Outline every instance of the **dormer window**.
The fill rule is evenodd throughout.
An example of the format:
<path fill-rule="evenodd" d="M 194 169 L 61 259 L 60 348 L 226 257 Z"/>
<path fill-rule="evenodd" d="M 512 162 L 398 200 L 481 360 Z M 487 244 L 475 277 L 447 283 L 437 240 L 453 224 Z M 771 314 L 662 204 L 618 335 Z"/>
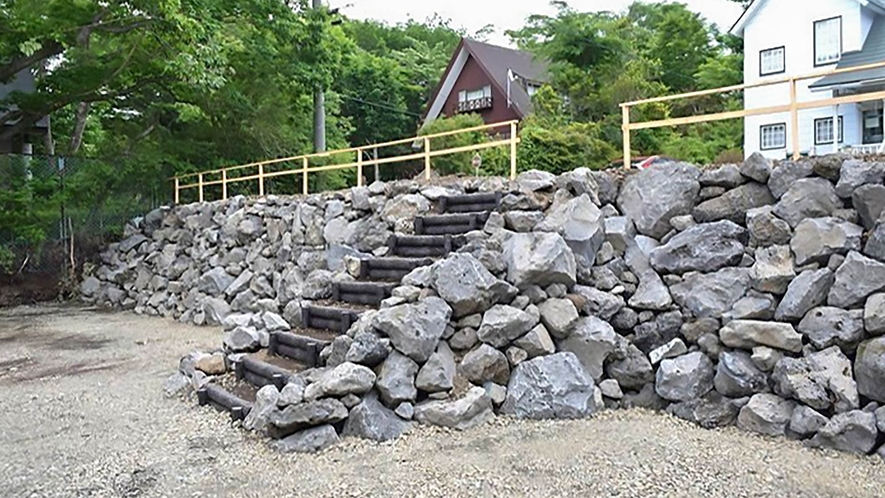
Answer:
<path fill-rule="evenodd" d="M 814 22 L 814 48 L 815 66 L 829 65 L 837 62 L 841 59 L 842 45 L 842 20 L 840 16 L 833 18 Z"/>
<path fill-rule="evenodd" d="M 470 112 L 490 108 L 492 107 L 492 92 L 491 85 L 487 85 L 483 87 L 475 90 L 463 90 L 459 92 L 458 112 Z"/>

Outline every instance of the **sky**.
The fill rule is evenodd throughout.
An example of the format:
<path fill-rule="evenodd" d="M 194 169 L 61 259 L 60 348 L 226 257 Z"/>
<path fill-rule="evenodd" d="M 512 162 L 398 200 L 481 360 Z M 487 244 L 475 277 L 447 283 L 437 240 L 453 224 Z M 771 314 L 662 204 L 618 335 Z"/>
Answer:
<path fill-rule="evenodd" d="M 413 18 L 422 21 L 436 14 L 452 21 L 453 27 L 466 29 L 467 33 L 474 33 L 488 24 L 494 25 L 497 31 L 488 38 L 489 42 L 505 45 L 510 43 L 503 31 L 521 27 L 528 16 L 534 14 L 551 14 L 555 12 L 547 0 L 326 0 L 332 8 L 339 7 L 342 13 L 352 18 L 381 20 L 393 24 Z M 691 8 L 716 24 L 724 31 L 730 28 L 739 17 L 742 9 L 737 3 L 726 0 L 681 0 Z M 596 11 L 601 10 L 622 11 L 634 0 L 568 0 L 569 5 L 578 11 Z"/>

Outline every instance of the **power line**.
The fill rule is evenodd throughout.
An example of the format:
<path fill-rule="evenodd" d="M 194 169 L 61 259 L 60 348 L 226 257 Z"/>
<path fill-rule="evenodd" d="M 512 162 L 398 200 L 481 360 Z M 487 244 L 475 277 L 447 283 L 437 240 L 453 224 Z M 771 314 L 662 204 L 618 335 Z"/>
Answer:
<path fill-rule="evenodd" d="M 342 98 L 355 102 L 370 106 L 413 117 L 422 117 L 421 115 L 408 111 L 397 108 L 386 104 L 375 102 L 367 101 L 363 99 L 345 94 L 339 93 Z"/>

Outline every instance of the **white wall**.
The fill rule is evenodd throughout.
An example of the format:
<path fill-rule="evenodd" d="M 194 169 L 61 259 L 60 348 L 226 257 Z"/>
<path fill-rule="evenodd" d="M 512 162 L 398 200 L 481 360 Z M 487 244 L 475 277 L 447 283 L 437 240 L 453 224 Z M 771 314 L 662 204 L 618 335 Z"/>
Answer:
<path fill-rule="evenodd" d="M 864 11 L 857 0 L 764 0 L 764 3 L 744 29 L 745 64 L 744 71 L 746 84 L 766 79 L 776 79 L 791 75 L 800 75 L 828 69 L 836 65 L 814 67 L 814 22 L 838 16 L 842 17 L 843 52 L 861 49 L 872 22 L 872 14 Z M 789 112 L 776 115 L 756 116 L 745 118 L 745 154 L 749 155 L 760 150 L 760 127 L 767 124 L 787 123 L 787 148 L 761 152 L 770 158 L 783 158 L 791 152 L 791 125 Z M 778 86 L 750 89 L 745 92 L 745 105 L 747 109 L 789 104 L 789 84 L 783 84 Z M 833 107 L 800 111 L 800 148 L 804 153 L 814 150 L 814 119 L 833 116 Z M 785 59 L 786 73 L 761 77 L 760 72 L 760 52 L 763 50 L 785 46 Z M 842 105 L 839 111 L 844 121 L 845 144 L 859 143 L 860 119 L 855 105 Z M 807 87 L 816 80 L 808 80 L 798 83 L 797 96 L 800 102 L 818 100 L 831 97 L 833 92 L 811 92 Z M 817 148 L 818 153 L 832 151 L 833 145 Z"/>

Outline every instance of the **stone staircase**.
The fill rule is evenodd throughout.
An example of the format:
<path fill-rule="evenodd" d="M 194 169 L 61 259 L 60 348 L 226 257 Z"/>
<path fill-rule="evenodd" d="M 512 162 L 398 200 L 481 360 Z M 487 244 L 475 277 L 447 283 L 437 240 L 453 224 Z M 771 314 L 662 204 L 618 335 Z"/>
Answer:
<path fill-rule="evenodd" d="M 497 209 L 502 198 L 500 192 L 441 197 L 438 202 L 438 214 L 415 217 L 414 221 L 415 235 L 395 234 L 389 238 L 387 256 L 360 260 L 359 278 L 350 282 L 334 282 L 331 299 L 323 301 L 306 301 L 302 308 L 302 326 L 295 331 L 271 333 L 268 350 L 243 356 L 233 365 L 237 385 L 229 389 L 217 384 L 210 384 L 198 391 L 199 405 L 208 405 L 230 413 L 233 420 L 243 420 L 249 414 L 257 389 L 272 384 L 280 390 L 299 372 L 319 365 L 321 352 L 339 335 L 344 335 L 365 311 L 379 309 L 383 301 L 391 297 L 393 289 L 399 286 L 403 278 L 417 268 L 428 266 L 457 249 L 462 235 L 483 228 L 491 213 Z"/>

